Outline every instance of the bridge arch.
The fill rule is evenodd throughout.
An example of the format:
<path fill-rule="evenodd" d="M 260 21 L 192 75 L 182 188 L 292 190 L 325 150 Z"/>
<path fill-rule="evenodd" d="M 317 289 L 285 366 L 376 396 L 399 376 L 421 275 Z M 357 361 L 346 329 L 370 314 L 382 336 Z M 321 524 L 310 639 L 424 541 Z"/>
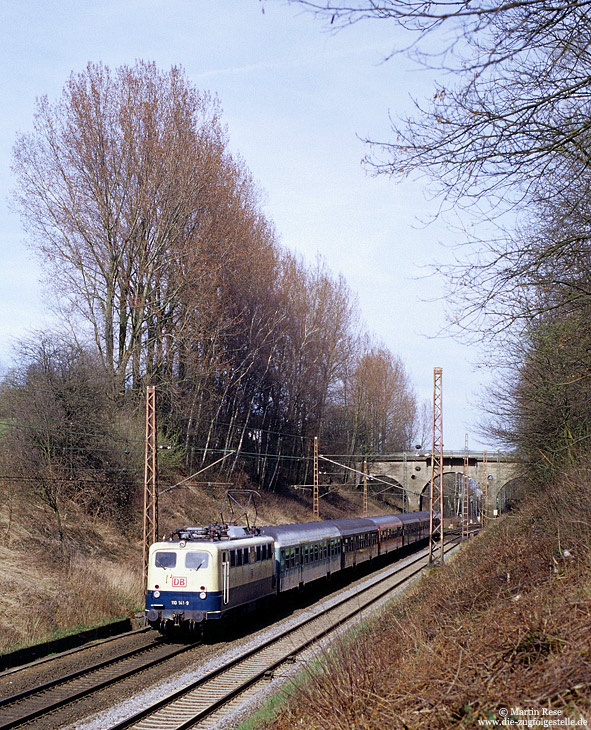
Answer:
<path fill-rule="evenodd" d="M 464 473 L 456 470 L 449 470 L 443 472 L 443 504 L 445 521 L 448 526 L 455 526 L 461 521 L 464 507 L 463 499 L 464 489 L 463 481 Z M 482 509 L 482 490 L 477 482 L 468 475 L 469 505 L 470 521 L 479 522 Z M 419 509 L 429 509 L 431 480 L 429 480 L 422 491 Z M 437 476 L 434 483 L 438 486 L 439 480 Z"/>
<path fill-rule="evenodd" d="M 498 491 L 496 497 L 496 509 L 498 515 L 511 511 L 517 502 L 521 501 L 525 495 L 524 486 L 524 482 L 516 478 L 507 481 Z"/>

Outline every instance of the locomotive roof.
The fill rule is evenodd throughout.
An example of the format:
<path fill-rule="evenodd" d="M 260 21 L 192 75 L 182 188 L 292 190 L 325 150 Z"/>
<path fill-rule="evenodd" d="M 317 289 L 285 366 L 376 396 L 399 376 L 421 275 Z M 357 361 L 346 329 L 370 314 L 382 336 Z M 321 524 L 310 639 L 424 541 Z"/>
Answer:
<path fill-rule="evenodd" d="M 169 540 L 152 543 L 151 550 L 183 550 L 187 551 L 194 550 L 225 550 L 260 545 L 269 543 L 270 537 L 262 534 L 254 536 L 246 536 L 242 538 L 236 538 L 232 539 L 224 538 L 215 540 L 206 538 L 191 540 Z"/>
<path fill-rule="evenodd" d="M 246 526 L 242 526 L 219 524 L 212 524 L 205 526 L 186 526 L 175 529 L 168 538 L 168 542 L 177 543 L 182 541 L 187 542 L 223 542 L 250 539 L 254 539 L 260 535 L 260 529 Z"/>

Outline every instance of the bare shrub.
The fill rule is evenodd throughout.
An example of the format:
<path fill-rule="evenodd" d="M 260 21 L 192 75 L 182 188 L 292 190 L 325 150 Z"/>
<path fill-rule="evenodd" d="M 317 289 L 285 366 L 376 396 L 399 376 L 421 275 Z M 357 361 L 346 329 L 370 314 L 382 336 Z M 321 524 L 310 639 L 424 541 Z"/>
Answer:
<path fill-rule="evenodd" d="M 279 730 L 293 726 L 307 730 L 351 728 L 358 730 L 449 728 L 474 728 L 480 721 L 501 720 L 500 708 L 525 708 L 540 712 L 552 710 L 574 719 L 591 717 L 591 637 L 590 518 L 588 464 L 584 461 L 563 475 L 560 483 L 531 499 L 518 514 L 508 515 L 467 546 L 445 568 L 432 570 L 411 592 L 393 602 L 370 626 L 327 653 L 310 680 L 304 683 L 274 721 L 268 721 L 263 727 Z"/>

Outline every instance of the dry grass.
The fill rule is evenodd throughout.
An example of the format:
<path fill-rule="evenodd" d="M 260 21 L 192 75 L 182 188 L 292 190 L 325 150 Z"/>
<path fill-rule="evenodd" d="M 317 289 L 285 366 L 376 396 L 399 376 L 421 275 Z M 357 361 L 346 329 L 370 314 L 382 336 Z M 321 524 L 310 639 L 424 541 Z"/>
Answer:
<path fill-rule="evenodd" d="M 72 555 L 70 560 L 65 561 L 36 550 L 26 553 L 0 546 L 0 558 L 3 568 L 3 589 L 0 595 L 0 652 L 50 639 L 70 631 L 92 626 L 133 614 L 140 606 L 141 576 L 137 566 L 122 565 L 106 559 L 91 558 L 81 555 Z"/>
<path fill-rule="evenodd" d="M 0 564 L 2 568 L 0 599 L 0 652 L 48 640 L 69 632 L 129 616 L 141 608 L 141 556 L 138 561 L 139 542 L 128 539 L 114 526 L 83 514 L 77 506 L 69 503 L 63 508 L 66 528 L 65 556 L 56 537 L 52 515 L 41 506 L 20 501 L 13 503 L 10 519 L 6 509 L 0 511 Z"/>
<path fill-rule="evenodd" d="M 582 468 L 564 477 L 558 487 L 526 505 L 519 514 L 508 516 L 467 546 L 443 569 L 432 570 L 410 595 L 399 600 L 360 633 L 334 647 L 308 679 L 289 689 L 290 701 L 273 721 L 266 721 L 260 726 L 272 730 L 299 728 L 303 730 L 381 730 L 385 728 L 474 728 L 486 721 L 502 721 L 504 709 L 519 708 L 534 713 L 557 712 L 553 719 L 591 718 L 591 470 Z"/>
<path fill-rule="evenodd" d="M 86 514 L 75 503 L 63 503 L 62 511 L 66 539 L 64 556 L 57 537 L 55 516 L 42 504 L 0 484 L 0 570 L 0 652 L 45 641 L 68 632 L 132 615 L 144 607 L 141 592 L 141 512 L 132 526 L 117 524 Z M 202 486 L 172 490 L 160 502 L 160 535 L 166 535 L 174 528 L 188 524 L 201 524 L 219 520 L 224 488 Z M 289 496 L 265 493 L 257 499 L 258 524 L 273 524 L 312 520 L 310 494 L 294 492 Z M 354 494 L 350 501 L 337 495 L 322 503 L 323 519 L 360 514 L 361 498 Z"/>

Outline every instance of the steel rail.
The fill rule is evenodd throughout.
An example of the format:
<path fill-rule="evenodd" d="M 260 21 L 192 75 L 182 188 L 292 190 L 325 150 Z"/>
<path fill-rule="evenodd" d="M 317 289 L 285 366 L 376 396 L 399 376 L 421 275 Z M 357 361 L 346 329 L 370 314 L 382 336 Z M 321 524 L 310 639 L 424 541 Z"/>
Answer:
<path fill-rule="evenodd" d="M 315 614 L 313 609 L 308 611 L 293 625 L 282 630 L 240 656 L 230 660 L 224 665 L 207 673 L 181 690 L 176 691 L 113 726 L 108 730 L 187 730 L 203 720 L 261 680 L 267 678 L 275 669 L 368 608 L 414 577 L 427 567 L 428 549 L 423 551 L 395 566 L 390 571 L 371 578 L 351 594 L 340 597 L 320 615 Z M 359 598 L 366 594 L 363 605 L 359 605 Z M 455 541 L 445 549 L 450 550 L 456 545 Z M 403 574 L 410 568 L 410 574 Z"/>
<path fill-rule="evenodd" d="M 0 679 L 28 668 L 39 666 L 44 663 L 51 662 L 62 657 L 67 656 L 131 636 L 149 631 L 152 628 L 148 626 L 99 638 L 91 638 L 80 644 L 76 643 L 79 638 L 87 632 L 85 631 L 65 637 L 63 641 L 71 639 L 74 646 L 58 652 L 48 647 L 56 642 L 54 640 L 1 655 L 2 660 L 10 660 L 17 655 L 30 650 L 39 651 L 39 656 L 33 659 L 21 662 L 17 659 L 15 664 L 11 665 L 0 671 Z"/>
<path fill-rule="evenodd" d="M 103 688 L 143 670 L 193 648 L 194 644 L 173 647 L 167 644 L 156 642 L 151 645 L 138 648 L 56 679 L 0 700 L 0 730 L 8 730 L 91 694 Z M 143 657 L 148 652 L 150 657 Z"/>

